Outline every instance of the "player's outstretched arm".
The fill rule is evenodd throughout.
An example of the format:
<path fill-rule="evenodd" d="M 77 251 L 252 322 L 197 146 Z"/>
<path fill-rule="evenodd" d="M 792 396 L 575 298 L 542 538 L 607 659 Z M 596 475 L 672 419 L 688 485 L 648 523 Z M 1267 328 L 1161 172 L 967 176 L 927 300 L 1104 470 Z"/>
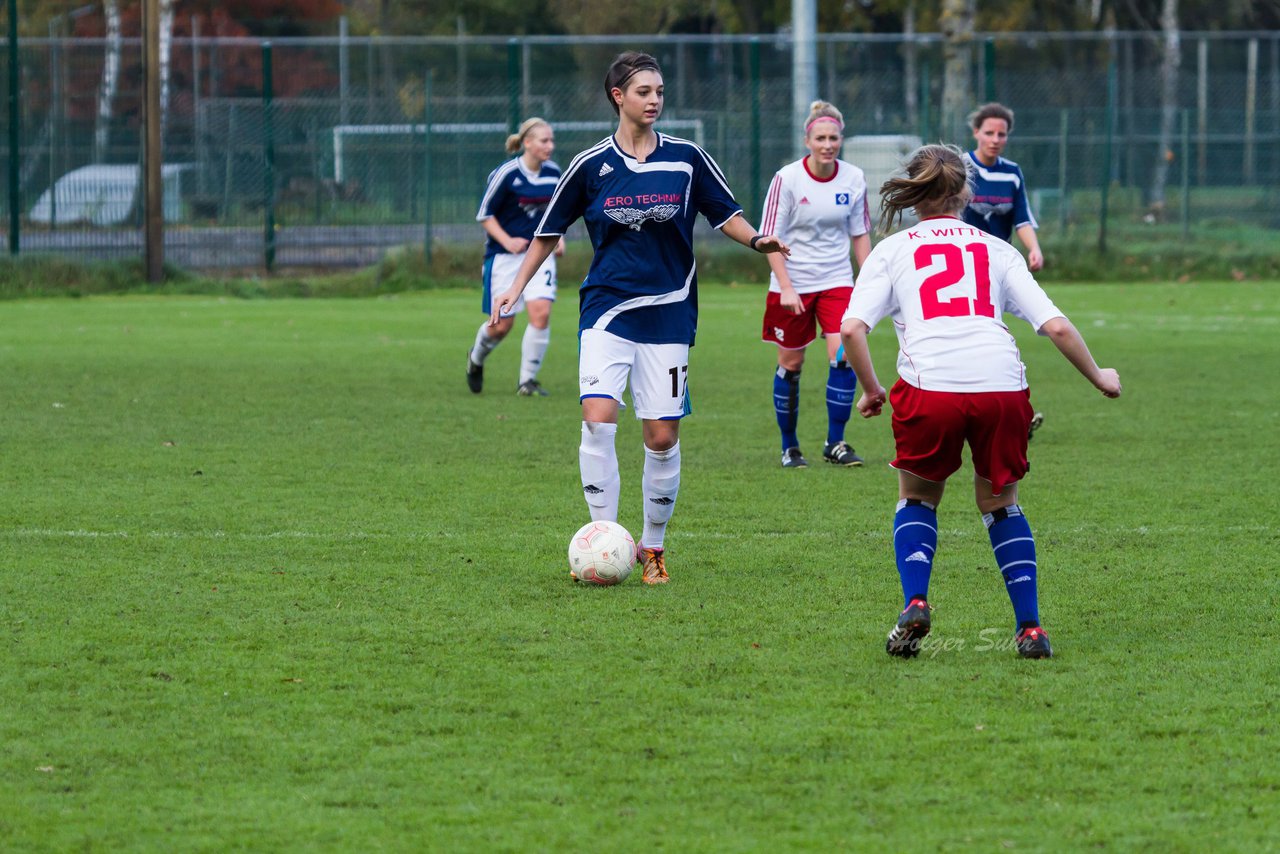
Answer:
<path fill-rule="evenodd" d="M 739 214 L 732 217 L 719 229 L 728 237 L 763 254 L 778 252 L 785 256 L 790 256 L 790 248 L 778 236 L 768 235 L 761 235 Z"/>
<path fill-rule="evenodd" d="M 864 322 L 856 318 L 849 318 L 842 323 L 841 334 L 846 359 L 863 386 L 863 393 L 856 404 L 859 413 L 865 418 L 881 415 L 883 405 L 886 401 L 886 394 L 879 382 L 873 367 L 867 340 L 868 328 Z"/>
<path fill-rule="evenodd" d="M 1024 224 L 1015 230 L 1027 251 L 1027 261 L 1029 269 L 1033 272 L 1039 271 L 1044 266 L 1044 259 L 1034 227 L 1029 224 Z"/>
<path fill-rule="evenodd" d="M 1059 316 L 1049 320 L 1040 329 L 1041 334 L 1047 335 L 1069 362 L 1105 396 L 1109 398 L 1119 398 L 1122 389 L 1117 370 L 1107 368 L 1101 368 L 1097 365 L 1080 333 L 1066 317 Z"/>
<path fill-rule="evenodd" d="M 560 236 L 536 236 L 526 253 L 525 257 L 510 289 L 495 298 L 492 303 L 489 325 L 496 325 L 500 319 L 510 313 L 530 280 L 550 254 L 554 251 L 560 240 Z"/>

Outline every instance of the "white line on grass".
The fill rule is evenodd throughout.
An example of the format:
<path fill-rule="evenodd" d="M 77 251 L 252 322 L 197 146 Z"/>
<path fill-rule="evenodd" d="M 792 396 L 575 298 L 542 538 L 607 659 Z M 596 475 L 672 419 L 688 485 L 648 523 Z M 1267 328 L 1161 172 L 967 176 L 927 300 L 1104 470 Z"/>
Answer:
<path fill-rule="evenodd" d="M 387 540 L 428 541 L 472 537 L 473 531 L 443 531 L 423 533 L 350 531 L 346 532 L 292 530 L 264 532 L 242 532 L 183 530 L 133 532 L 125 531 L 99 531 L 83 529 L 14 528 L 0 530 L 0 538 L 29 539 L 115 539 L 230 540 L 259 541 L 281 539 L 344 541 L 353 540 Z M 1053 536 L 1089 534 L 1159 536 L 1191 534 L 1199 535 L 1204 532 L 1200 526 L 1187 525 L 1121 527 L 1079 526 L 1068 528 L 1041 526 L 1038 531 L 1042 539 Z M 680 538 L 692 540 L 730 540 L 739 541 L 780 540 L 800 536 L 811 538 L 821 532 L 795 532 L 687 531 L 680 532 Z M 1216 530 L 1224 533 L 1270 533 L 1274 529 L 1267 524 L 1225 526 Z M 861 532 L 832 532 L 830 536 L 844 538 L 854 536 L 866 539 L 888 538 L 884 531 L 877 529 Z M 972 528 L 939 530 L 940 535 L 947 538 L 968 538 L 986 534 Z"/>

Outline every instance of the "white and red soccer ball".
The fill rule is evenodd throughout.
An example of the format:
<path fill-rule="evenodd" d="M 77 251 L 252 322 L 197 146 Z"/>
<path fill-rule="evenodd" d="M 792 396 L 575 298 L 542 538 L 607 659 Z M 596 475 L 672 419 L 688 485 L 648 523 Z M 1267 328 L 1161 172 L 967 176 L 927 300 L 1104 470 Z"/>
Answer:
<path fill-rule="evenodd" d="M 585 525 L 574 534 L 569 544 L 568 555 L 571 572 L 578 581 L 606 586 L 622 583 L 631 573 L 636 563 L 637 553 L 636 544 L 627 530 L 617 523 L 606 521 L 594 521 Z"/>

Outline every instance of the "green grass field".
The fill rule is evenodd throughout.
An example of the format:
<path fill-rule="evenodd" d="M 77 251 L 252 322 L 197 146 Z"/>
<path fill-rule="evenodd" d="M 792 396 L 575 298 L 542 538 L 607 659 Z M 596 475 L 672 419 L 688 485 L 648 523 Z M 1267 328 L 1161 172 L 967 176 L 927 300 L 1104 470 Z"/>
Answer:
<path fill-rule="evenodd" d="M 0 848 L 6 851 L 827 850 L 1262 850 L 1280 834 L 1277 652 L 1280 286 L 1248 283 L 1053 287 L 1050 293 L 1083 331 L 1100 362 L 1120 369 L 1126 396 L 1104 401 L 1046 342 L 1019 328 L 1036 407 L 1047 413 L 1020 496 L 1039 540 L 1042 614 L 1057 657 L 1023 662 L 1008 647 L 1012 615 L 963 469 L 941 509 L 932 645 L 914 662 L 886 657 L 883 638 L 901 604 L 889 533 L 896 492 L 888 418 L 850 425 L 866 468 L 781 471 L 770 399 L 773 349 L 759 342 L 760 289 L 707 286 L 690 376 L 695 412 L 683 429 L 683 487 L 667 539 L 671 585 L 581 589 L 567 580 L 567 538 L 587 518 L 577 473 L 578 416 L 572 291 L 557 311 L 542 400 L 515 397 L 518 338 L 490 358 L 486 393 L 472 397 L 462 383 L 463 354 L 480 320 L 477 291 L 443 291 L 357 300 L 245 300 L 170 296 L 0 302 L 0 615 L 3 638 L 0 678 Z M 624 525 L 639 530 L 640 430 L 628 414 L 619 430 Z M 820 358 L 803 378 L 802 438 L 812 461 L 826 432 Z M 871 336 L 879 371 L 891 378 L 895 344 L 888 324 Z"/>

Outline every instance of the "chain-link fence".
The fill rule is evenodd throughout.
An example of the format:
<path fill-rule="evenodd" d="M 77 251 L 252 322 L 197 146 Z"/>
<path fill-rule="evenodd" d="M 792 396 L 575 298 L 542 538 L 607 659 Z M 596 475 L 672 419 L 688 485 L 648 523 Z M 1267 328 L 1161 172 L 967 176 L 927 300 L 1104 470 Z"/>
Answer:
<path fill-rule="evenodd" d="M 740 201 L 754 219 L 773 170 L 802 152 L 792 126 L 791 41 L 772 37 L 490 38 L 344 38 L 275 40 L 183 37 L 168 41 L 163 93 L 166 260 L 192 267 L 328 266 L 372 263 L 394 245 L 480 241 L 474 215 L 487 173 L 502 160 L 507 130 L 527 115 L 541 115 L 555 125 L 559 163 L 608 134 L 615 123 L 602 89 L 603 72 L 619 50 L 640 49 L 655 53 L 664 67 L 668 94 L 661 128 L 700 141 L 723 166 Z M 999 99 L 1018 114 L 1008 154 L 1023 166 L 1044 230 L 1098 222 L 1106 204 L 1112 217 L 1180 222 L 1187 228 L 1221 219 L 1280 229 L 1280 33 L 1181 33 L 1173 132 L 1161 135 L 1161 43 L 1158 33 L 979 35 L 969 52 L 975 102 Z M 39 38 L 19 42 L 17 80 L 3 63 L 5 91 L 19 91 L 19 122 L 0 133 L 11 168 L 3 203 L 19 215 L 6 245 L 25 253 L 50 251 L 98 259 L 141 255 L 141 45 L 138 39 Z M 822 35 L 817 42 L 819 94 L 844 110 L 850 141 L 843 154 L 879 181 L 913 141 L 944 139 L 969 147 L 964 130 L 942 128 L 943 44 L 939 36 Z M 1155 170 L 1164 161 L 1164 205 L 1151 206 Z"/>

